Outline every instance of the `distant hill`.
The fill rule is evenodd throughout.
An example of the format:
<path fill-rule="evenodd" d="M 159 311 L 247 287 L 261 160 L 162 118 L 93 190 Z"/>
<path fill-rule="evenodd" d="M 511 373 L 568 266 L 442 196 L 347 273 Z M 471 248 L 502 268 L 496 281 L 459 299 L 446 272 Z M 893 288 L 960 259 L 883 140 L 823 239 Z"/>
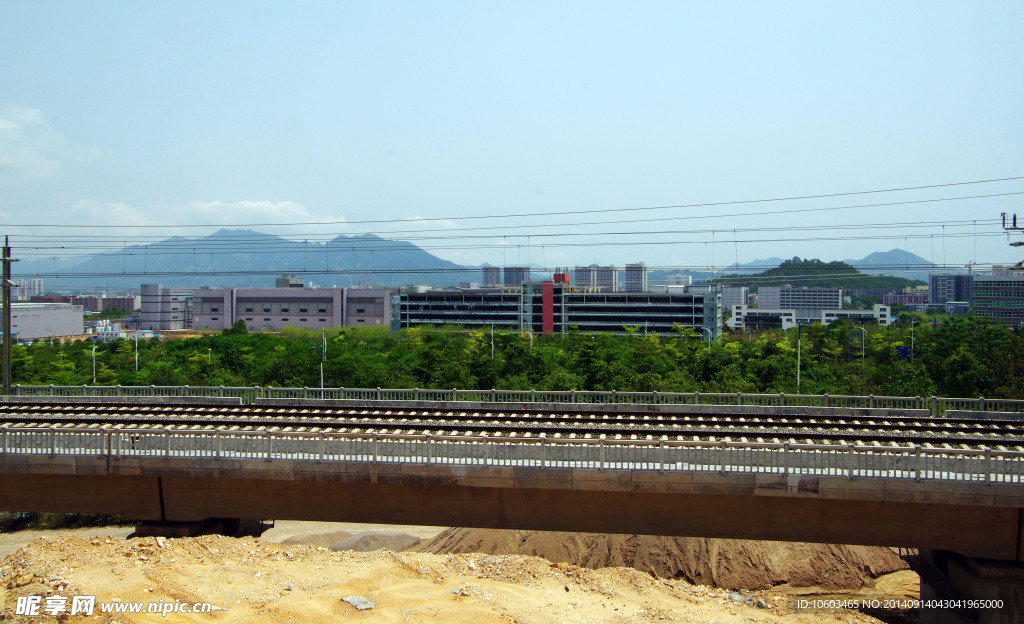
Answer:
<path fill-rule="evenodd" d="M 169 287 L 249 287 L 272 286 L 275 277 L 284 274 L 296 274 L 319 286 L 394 286 L 410 284 L 450 285 L 481 280 L 481 272 L 436 257 L 409 242 L 387 239 L 370 234 L 349 237 L 342 234 L 327 242 L 292 241 L 278 236 L 242 229 L 223 229 L 203 238 L 174 237 L 148 245 L 136 245 L 83 258 L 64 261 L 42 259 L 19 262 L 18 275 L 27 277 L 44 276 L 46 290 L 100 287 L 121 290 L 138 289 L 141 283 L 160 283 Z"/>
<path fill-rule="evenodd" d="M 773 257 L 765 259 L 758 259 L 745 263 L 733 264 L 725 268 L 724 272 L 728 274 L 752 274 L 762 272 L 769 269 L 777 267 L 784 262 L 784 258 Z"/>
<path fill-rule="evenodd" d="M 941 267 L 917 255 L 901 249 L 893 249 L 887 252 L 874 252 L 859 260 L 845 260 L 844 262 L 866 273 L 897 276 L 912 279 L 928 281 L 928 273 L 942 271 Z"/>
<path fill-rule="evenodd" d="M 840 261 L 825 262 L 815 259 L 801 259 L 796 257 L 782 263 L 779 267 L 751 275 L 726 276 L 715 281 L 725 284 L 749 285 L 753 288 L 760 286 L 779 286 L 789 284 L 796 286 L 817 287 L 841 287 L 845 289 L 861 288 L 899 291 L 908 286 L 922 285 L 922 281 L 889 276 L 871 275 L 860 271 L 850 264 Z"/>

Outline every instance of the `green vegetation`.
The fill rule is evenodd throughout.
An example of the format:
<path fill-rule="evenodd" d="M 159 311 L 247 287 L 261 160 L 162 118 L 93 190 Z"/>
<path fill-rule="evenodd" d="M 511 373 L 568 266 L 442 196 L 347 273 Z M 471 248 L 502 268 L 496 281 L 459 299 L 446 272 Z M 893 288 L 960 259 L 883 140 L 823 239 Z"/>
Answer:
<path fill-rule="evenodd" d="M 740 285 L 753 284 L 751 290 L 756 291 L 757 286 L 778 286 L 789 284 L 800 287 L 841 287 L 845 289 L 859 288 L 888 290 L 900 292 L 906 287 L 924 285 L 922 281 L 895 277 L 864 274 L 854 267 L 842 261 L 823 262 L 817 259 L 802 259 L 796 257 L 785 261 L 778 267 L 753 275 L 731 275 L 714 280 L 719 283 Z"/>
<path fill-rule="evenodd" d="M 29 512 L 0 512 L 0 532 L 11 532 L 28 529 L 59 529 L 98 526 L 107 526 L 129 524 L 130 522 L 116 515 L 98 514 L 44 513 Z"/>
<path fill-rule="evenodd" d="M 638 331 L 625 336 L 571 332 L 565 336 L 536 336 L 496 330 L 492 338 L 489 330 L 423 327 L 392 333 L 383 328 L 337 328 L 329 331 L 323 376 L 328 387 L 442 388 L 796 393 L 797 331 L 729 335 L 709 345 L 691 329 L 678 327 L 672 335 L 645 335 Z M 1024 398 L 1024 338 L 1018 331 L 970 317 L 952 317 L 936 328 L 921 322 L 911 331 L 910 322 L 924 318 L 907 314 L 893 327 L 869 327 L 862 360 L 859 331 L 844 320 L 826 327 L 816 323 L 802 328 L 801 393 Z M 318 387 L 319 383 L 319 332 L 291 328 L 279 334 L 248 333 L 235 326 L 217 335 L 181 340 L 140 342 L 136 371 L 135 343 L 124 340 L 96 345 L 95 372 L 97 385 L 151 385 Z M 12 349 L 14 384 L 91 385 L 93 377 L 92 343 L 49 344 L 41 342 Z M 899 348 L 913 345 L 913 358 L 900 356 Z"/>

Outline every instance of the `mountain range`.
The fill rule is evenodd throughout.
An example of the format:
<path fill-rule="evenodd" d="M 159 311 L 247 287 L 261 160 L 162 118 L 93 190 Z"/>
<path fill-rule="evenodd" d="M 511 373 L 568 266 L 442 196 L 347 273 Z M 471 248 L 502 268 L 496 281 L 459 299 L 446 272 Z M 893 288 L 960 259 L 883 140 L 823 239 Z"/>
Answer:
<path fill-rule="evenodd" d="M 410 242 L 383 238 L 372 234 L 353 236 L 340 235 L 326 242 L 296 241 L 247 229 L 223 229 L 208 236 L 192 238 L 176 236 L 148 245 L 134 245 L 89 256 L 70 258 L 32 258 L 29 250 L 14 267 L 16 277 L 43 277 L 47 291 L 97 290 L 134 291 L 143 283 L 160 283 L 167 287 L 269 287 L 275 278 L 287 274 L 301 274 L 309 284 L 321 287 L 370 285 L 391 287 L 412 284 L 446 286 L 482 281 L 481 267 L 460 265 L 437 257 Z M 906 278 L 927 280 L 928 271 L 938 266 L 906 250 L 894 249 L 845 262 L 866 273 L 899 275 Z M 777 267 L 784 259 L 773 257 L 727 267 L 723 274 L 753 274 Z M 687 273 L 697 281 L 711 277 L 709 272 L 652 270 L 649 275 L 650 284 L 663 283 L 669 273 Z"/>
<path fill-rule="evenodd" d="M 372 285 L 396 286 L 410 284 L 455 284 L 482 279 L 480 271 L 441 259 L 406 241 L 386 239 L 370 234 L 349 237 L 340 235 L 326 242 L 295 241 L 251 230 L 224 229 L 208 236 L 195 238 L 175 237 L 147 245 L 135 245 L 90 256 L 71 259 L 24 259 L 17 267 L 19 277 L 44 276 L 47 290 L 98 287 L 121 290 L 138 289 L 141 283 L 160 283 L 167 287 L 242 287 L 272 286 L 275 278 L 285 274 L 300 274 L 308 282 L 322 287 Z"/>

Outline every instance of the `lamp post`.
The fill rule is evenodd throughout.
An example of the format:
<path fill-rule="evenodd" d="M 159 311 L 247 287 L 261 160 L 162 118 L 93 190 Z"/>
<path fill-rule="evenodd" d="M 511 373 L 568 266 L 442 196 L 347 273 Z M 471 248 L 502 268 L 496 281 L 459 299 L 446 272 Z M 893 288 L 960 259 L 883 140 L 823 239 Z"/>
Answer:
<path fill-rule="evenodd" d="M 863 334 L 862 339 L 862 361 L 865 357 L 865 349 L 867 334 L 867 330 L 863 327 L 855 327 L 854 329 L 860 330 Z"/>
<path fill-rule="evenodd" d="M 914 360 L 915 342 L 914 326 L 921 321 L 912 320 L 910 329 L 911 329 L 912 346 L 911 347 L 911 363 L 913 364 Z"/>
<path fill-rule="evenodd" d="M 323 366 L 324 354 L 321 348 L 314 346 L 310 348 L 318 353 L 320 373 L 320 387 L 322 390 L 324 386 L 323 373 Z"/>
<path fill-rule="evenodd" d="M 138 364 L 138 329 L 137 327 L 134 333 L 135 350 L 135 354 L 134 358 L 135 362 L 135 370 L 137 373 L 139 369 Z"/>
<path fill-rule="evenodd" d="M 797 374 L 797 390 L 799 394 L 801 385 L 801 336 L 802 324 L 797 323 L 798 335 L 798 351 Z"/>
<path fill-rule="evenodd" d="M 713 338 L 713 332 L 711 329 L 702 326 L 701 328 L 703 331 L 708 333 L 708 339 L 709 347 L 711 343 Z"/>
<path fill-rule="evenodd" d="M 96 383 L 96 359 L 95 352 L 96 354 L 97 345 L 94 345 L 91 350 L 92 356 L 92 365 L 93 381 L 93 385 L 97 384 Z"/>
<path fill-rule="evenodd" d="M 208 348 L 208 364 L 212 363 L 212 348 Z"/>

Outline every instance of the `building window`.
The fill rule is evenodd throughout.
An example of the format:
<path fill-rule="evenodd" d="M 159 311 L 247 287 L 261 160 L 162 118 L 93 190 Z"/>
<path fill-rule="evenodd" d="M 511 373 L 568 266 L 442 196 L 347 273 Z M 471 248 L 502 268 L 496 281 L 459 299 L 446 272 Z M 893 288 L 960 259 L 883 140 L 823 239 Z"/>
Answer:
<path fill-rule="evenodd" d="M 270 321 L 272 319 L 268 318 L 266 318 L 262 319 L 266 322 L 266 321 Z"/>
<path fill-rule="evenodd" d="M 282 321 L 289 321 L 289 319 L 287 318 L 282 318 Z"/>
<path fill-rule="evenodd" d="M 300 308 L 299 311 L 301 313 L 307 313 L 307 308 Z"/>
<path fill-rule="evenodd" d="M 250 317 L 248 317 L 244 319 L 247 321 L 251 321 L 254 319 Z"/>
<path fill-rule="evenodd" d="M 263 312 L 266 313 L 270 313 L 271 309 L 269 308 L 263 308 Z"/>
<path fill-rule="evenodd" d="M 217 307 L 211 307 L 211 312 L 219 312 L 219 308 Z"/>
<path fill-rule="evenodd" d="M 289 312 L 289 308 L 282 308 L 281 311 L 283 313 L 287 313 Z"/>
<path fill-rule="evenodd" d="M 322 318 L 318 319 L 319 322 L 326 322 L 326 319 Z"/>
<path fill-rule="evenodd" d="M 305 322 L 309 320 L 306 318 L 300 318 L 300 322 Z"/>
<path fill-rule="evenodd" d="M 365 308 L 357 308 L 356 311 L 357 314 L 365 314 Z"/>
<path fill-rule="evenodd" d="M 245 308 L 245 312 L 251 313 L 252 311 L 253 313 L 253 308 Z"/>
<path fill-rule="evenodd" d="M 321 314 L 325 314 L 327 313 L 327 309 L 325 308 L 321 308 L 317 311 Z"/>
<path fill-rule="evenodd" d="M 357 319 L 357 323 L 363 323 L 366 321 L 363 319 Z"/>

